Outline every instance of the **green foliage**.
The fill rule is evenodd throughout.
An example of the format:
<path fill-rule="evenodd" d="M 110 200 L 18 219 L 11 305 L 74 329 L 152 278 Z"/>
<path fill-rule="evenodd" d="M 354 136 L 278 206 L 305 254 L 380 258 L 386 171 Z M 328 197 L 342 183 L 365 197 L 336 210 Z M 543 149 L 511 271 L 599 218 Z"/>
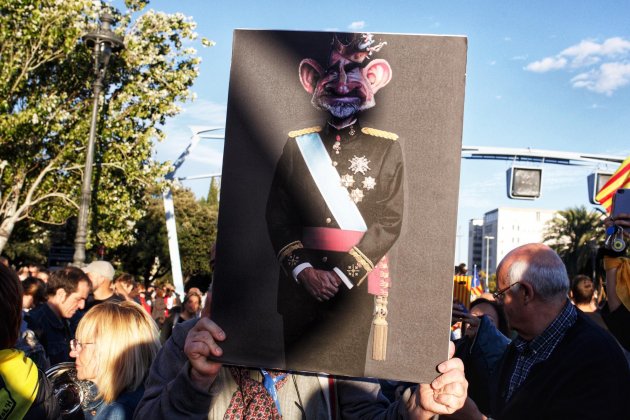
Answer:
<path fill-rule="evenodd" d="M 565 263 L 570 279 L 578 274 L 589 273 L 587 269 L 593 251 L 591 246 L 603 241 L 605 232 L 601 220 L 601 214 L 594 211 L 589 211 L 583 206 L 562 210 L 547 224 L 543 239 L 551 248 L 555 250 Z"/>
<path fill-rule="evenodd" d="M 81 35 L 96 29 L 101 3 L 88 0 L 0 0 L 0 253 L 18 221 L 61 224 L 77 213 L 92 101 L 92 56 L 86 45 L 80 41 Z M 146 188 L 155 184 L 169 168 L 151 159 L 152 140 L 163 140 L 162 124 L 181 110 L 176 104 L 193 98 L 190 88 L 198 73 L 199 58 L 193 48 L 183 47 L 196 38 L 195 23 L 181 14 L 167 14 L 150 10 L 139 14 L 149 1 L 126 0 L 127 11 L 112 10 L 118 22 L 115 32 L 124 37 L 125 49 L 110 59 L 96 144 L 89 245 L 102 244 L 111 249 L 134 240 L 134 226 L 144 215 L 143 197 Z"/>
<path fill-rule="evenodd" d="M 196 275 L 207 275 L 211 273 L 210 260 L 210 253 L 212 245 L 216 239 L 216 226 L 218 215 L 217 206 L 209 206 L 202 200 L 197 201 L 190 190 L 182 188 L 173 188 L 173 197 L 182 271 L 185 280 Z M 115 258 L 120 260 L 124 270 L 146 280 L 151 279 L 158 279 L 166 275 L 171 270 L 163 200 L 161 193 L 154 189 L 147 193 L 144 199 L 147 204 L 147 212 L 138 222 L 134 230 L 135 240 L 133 245 L 119 248 L 115 254 Z"/>
<path fill-rule="evenodd" d="M 211 206 L 218 206 L 219 200 L 219 188 L 215 177 L 212 177 L 211 182 L 206 200 L 206 203 Z"/>

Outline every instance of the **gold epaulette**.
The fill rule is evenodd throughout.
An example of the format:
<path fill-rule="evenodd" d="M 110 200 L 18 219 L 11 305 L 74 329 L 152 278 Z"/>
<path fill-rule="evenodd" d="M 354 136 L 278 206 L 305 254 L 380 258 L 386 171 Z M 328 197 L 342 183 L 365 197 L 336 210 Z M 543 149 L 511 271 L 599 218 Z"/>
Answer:
<path fill-rule="evenodd" d="M 288 134 L 289 137 L 294 138 L 303 135 L 312 133 L 319 132 L 322 130 L 322 126 L 312 126 L 314 127 L 305 128 L 300 130 L 290 131 Z"/>
<path fill-rule="evenodd" d="M 377 137 L 379 137 L 395 141 L 396 139 L 397 141 L 399 137 L 397 134 L 385 131 L 367 127 L 363 127 L 361 131 L 365 134 Z"/>

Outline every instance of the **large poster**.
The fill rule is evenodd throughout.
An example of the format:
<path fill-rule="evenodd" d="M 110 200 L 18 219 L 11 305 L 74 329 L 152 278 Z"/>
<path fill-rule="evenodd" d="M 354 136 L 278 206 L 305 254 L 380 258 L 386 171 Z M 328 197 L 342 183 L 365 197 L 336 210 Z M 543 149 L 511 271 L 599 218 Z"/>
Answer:
<path fill-rule="evenodd" d="M 222 361 L 229 364 L 413 381 L 429 381 L 435 377 L 435 365 L 447 357 L 452 293 L 452 272 L 458 196 L 467 43 L 465 37 L 384 34 L 237 30 L 234 35 L 220 208 L 212 317 L 227 333 Z"/>

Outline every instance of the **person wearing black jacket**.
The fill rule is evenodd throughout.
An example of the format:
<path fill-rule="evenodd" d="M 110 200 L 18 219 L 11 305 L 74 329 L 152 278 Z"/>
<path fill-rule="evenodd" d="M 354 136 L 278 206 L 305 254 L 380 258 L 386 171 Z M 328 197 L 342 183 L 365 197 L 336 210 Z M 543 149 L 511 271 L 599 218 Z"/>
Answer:
<path fill-rule="evenodd" d="M 14 348 L 19 335 L 22 311 L 22 290 L 20 282 L 15 272 L 0 263 L 0 311 L 3 317 L 3 321 L 0 325 L 0 418 L 49 419 L 59 419 L 59 406 L 48 379 L 24 353 Z"/>
<path fill-rule="evenodd" d="M 518 333 L 503 355 L 496 375 L 492 378 L 495 391 L 492 395 L 490 413 L 482 413 L 470 397 L 455 418 L 486 419 L 486 415 L 494 419 L 615 419 L 628 418 L 627 406 L 623 403 L 630 393 L 630 370 L 621 349 L 612 337 L 573 306 L 568 299 L 569 281 L 564 263 L 552 249 L 542 244 L 527 244 L 509 252 L 497 268 L 497 283 L 500 290 L 493 295 L 502 303 L 511 328 Z"/>

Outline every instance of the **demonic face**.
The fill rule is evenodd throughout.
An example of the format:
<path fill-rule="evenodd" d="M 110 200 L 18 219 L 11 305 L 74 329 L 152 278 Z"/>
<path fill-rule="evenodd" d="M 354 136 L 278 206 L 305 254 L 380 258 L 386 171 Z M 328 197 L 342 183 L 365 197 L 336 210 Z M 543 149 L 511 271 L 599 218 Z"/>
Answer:
<path fill-rule="evenodd" d="M 57 306 L 61 317 L 68 319 L 72 317 L 78 309 L 83 309 L 85 305 L 85 300 L 87 299 L 90 288 L 88 282 L 84 281 L 78 282 L 77 290 L 71 294 L 67 294 L 63 289 L 59 289 L 57 292 L 60 296 L 59 302 Z"/>
<path fill-rule="evenodd" d="M 299 70 L 301 83 L 306 91 L 312 95 L 311 103 L 317 108 L 329 112 L 335 119 L 342 120 L 352 117 L 359 112 L 375 106 L 374 94 L 381 88 L 388 84 L 392 76 L 391 67 L 387 61 L 380 59 L 371 60 L 364 66 L 333 50 L 329 62 L 329 66 L 325 69 L 316 61 L 312 59 L 304 59 L 300 64 Z"/>

